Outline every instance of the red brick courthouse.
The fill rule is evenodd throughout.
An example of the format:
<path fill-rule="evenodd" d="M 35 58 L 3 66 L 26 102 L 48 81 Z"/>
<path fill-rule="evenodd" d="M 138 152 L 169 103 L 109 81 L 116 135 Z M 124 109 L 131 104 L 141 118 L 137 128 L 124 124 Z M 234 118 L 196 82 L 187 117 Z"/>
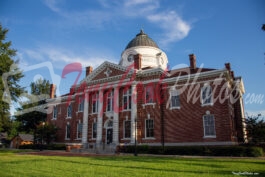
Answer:
<path fill-rule="evenodd" d="M 199 68 L 196 64 L 196 58 L 194 54 L 189 55 L 190 67 L 167 70 L 168 62 L 167 56 L 150 37 L 141 30 L 128 44 L 122 53 L 119 64 L 105 62 L 95 69 L 90 66 L 86 68 L 86 77 L 78 84 L 70 88 L 70 93 L 59 97 L 54 97 L 55 85 L 51 85 L 51 98 L 47 100 L 49 107 L 48 122 L 56 125 L 59 129 L 56 141 L 62 143 L 97 150 L 105 148 L 115 149 L 119 145 L 127 145 L 134 144 L 136 139 L 138 144 L 145 144 L 159 146 L 163 144 L 167 146 L 190 145 L 232 145 L 244 142 L 246 138 L 246 132 L 244 122 L 244 110 L 242 97 L 244 93 L 244 85 L 241 77 L 236 77 L 227 62 L 222 69 Z"/>

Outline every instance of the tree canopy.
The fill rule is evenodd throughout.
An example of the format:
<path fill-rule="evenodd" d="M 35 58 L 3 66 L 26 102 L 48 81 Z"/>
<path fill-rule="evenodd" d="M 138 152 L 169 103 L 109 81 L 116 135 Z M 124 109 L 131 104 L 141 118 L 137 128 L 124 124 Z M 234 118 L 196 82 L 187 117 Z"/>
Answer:
<path fill-rule="evenodd" d="M 21 122 L 20 131 L 24 131 L 28 133 L 33 132 L 35 132 L 37 127 L 41 122 L 45 122 L 46 120 L 46 114 L 45 107 L 46 105 L 44 104 L 46 99 L 49 98 L 49 92 L 50 84 L 48 80 L 44 79 L 39 79 L 30 84 L 31 92 L 30 94 L 23 95 L 25 96 L 27 100 L 22 102 L 20 102 L 21 106 L 22 107 L 17 109 L 17 116 L 16 114 L 17 121 Z"/>
<path fill-rule="evenodd" d="M 248 137 L 249 143 L 259 144 L 260 143 L 264 143 L 265 141 L 265 124 L 264 120 L 259 117 L 262 115 L 257 115 L 259 116 L 250 116 L 246 119 L 246 123 L 247 127 Z"/>
<path fill-rule="evenodd" d="M 11 129 L 12 124 L 10 120 L 10 104 L 13 102 L 17 102 L 19 98 L 20 95 L 24 92 L 24 88 L 19 85 L 19 82 L 23 75 L 22 71 L 19 69 L 18 64 L 18 60 L 16 61 L 12 59 L 12 58 L 16 56 L 16 50 L 10 47 L 12 45 L 11 41 L 6 41 L 6 36 L 8 32 L 8 29 L 2 27 L 1 23 L 0 25 L 0 132 L 9 132 Z"/>

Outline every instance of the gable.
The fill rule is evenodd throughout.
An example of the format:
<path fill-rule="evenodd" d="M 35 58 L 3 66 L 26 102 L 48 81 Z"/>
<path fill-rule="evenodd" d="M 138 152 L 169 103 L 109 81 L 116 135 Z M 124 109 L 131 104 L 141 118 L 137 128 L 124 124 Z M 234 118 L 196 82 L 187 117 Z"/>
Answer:
<path fill-rule="evenodd" d="M 112 63 L 106 61 L 97 68 L 89 75 L 82 81 L 81 82 L 81 83 L 85 81 L 88 82 L 99 80 L 110 78 L 113 78 L 117 76 L 121 76 L 127 73 L 128 73 L 128 71 L 127 67 L 123 67 L 123 66 Z"/>
<path fill-rule="evenodd" d="M 92 79 L 93 80 L 99 80 L 105 78 L 112 77 L 125 74 L 126 71 L 122 71 L 116 68 L 111 67 L 107 67 L 105 68 Z"/>

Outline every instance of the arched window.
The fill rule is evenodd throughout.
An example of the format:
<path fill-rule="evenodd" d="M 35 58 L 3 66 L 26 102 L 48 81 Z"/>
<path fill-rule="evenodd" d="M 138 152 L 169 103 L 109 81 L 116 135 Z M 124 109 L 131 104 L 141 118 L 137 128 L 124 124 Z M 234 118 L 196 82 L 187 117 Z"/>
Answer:
<path fill-rule="evenodd" d="M 215 126 L 215 122 L 214 115 L 210 114 L 207 114 L 203 116 L 203 121 L 204 133 L 204 137 L 216 137 Z"/>

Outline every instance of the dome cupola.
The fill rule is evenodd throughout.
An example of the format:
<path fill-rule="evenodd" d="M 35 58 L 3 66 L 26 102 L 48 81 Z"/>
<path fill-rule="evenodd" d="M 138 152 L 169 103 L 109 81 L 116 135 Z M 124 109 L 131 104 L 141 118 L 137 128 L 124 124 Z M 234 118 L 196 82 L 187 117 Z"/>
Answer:
<path fill-rule="evenodd" d="M 162 69 L 166 69 L 167 67 L 168 60 L 166 55 L 158 46 L 155 41 L 150 38 L 143 30 L 140 30 L 140 33 L 139 33 L 130 41 L 121 55 L 120 65 L 125 66 L 125 67 L 132 66 L 134 63 L 134 55 L 139 54 L 141 55 L 141 68 L 147 68 L 145 67 L 152 68 L 156 68 L 161 67 Z"/>
<path fill-rule="evenodd" d="M 140 33 L 137 34 L 135 38 L 130 41 L 126 47 L 125 50 L 131 48 L 131 47 L 142 46 L 148 46 L 152 47 L 159 48 L 157 44 L 146 34 L 142 31 L 144 30 L 141 30 Z"/>

